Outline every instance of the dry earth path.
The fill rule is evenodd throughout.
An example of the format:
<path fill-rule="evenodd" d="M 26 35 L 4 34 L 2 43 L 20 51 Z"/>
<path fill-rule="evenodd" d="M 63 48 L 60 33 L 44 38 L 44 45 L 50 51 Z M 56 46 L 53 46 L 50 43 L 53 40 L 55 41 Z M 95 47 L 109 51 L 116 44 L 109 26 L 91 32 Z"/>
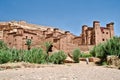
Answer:
<path fill-rule="evenodd" d="M 83 62 L 77 64 L 73 64 L 57 65 L 49 64 L 49 65 L 38 68 L 25 68 L 11 69 L 0 71 L 0 80 L 120 80 L 120 70 L 115 69 L 107 68 L 100 66 L 91 65 L 91 64 L 88 65 Z"/>

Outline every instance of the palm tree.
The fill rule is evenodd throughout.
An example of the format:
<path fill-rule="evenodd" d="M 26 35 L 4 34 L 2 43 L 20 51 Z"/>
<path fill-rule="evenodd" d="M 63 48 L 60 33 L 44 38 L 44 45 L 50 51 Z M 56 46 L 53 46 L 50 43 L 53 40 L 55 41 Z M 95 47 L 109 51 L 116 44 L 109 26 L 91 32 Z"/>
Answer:
<path fill-rule="evenodd" d="M 27 47 L 28 45 L 28 50 L 30 50 L 30 47 L 32 43 L 32 40 L 31 39 L 27 39 L 26 42 Z"/>
<path fill-rule="evenodd" d="M 47 57 L 46 58 L 47 63 L 48 61 L 49 55 L 49 51 L 51 51 L 52 45 L 52 43 L 50 42 L 45 42 L 45 44 L 44 44 L 46 48 Z"/>
<path fill-rule="evenodd" d="M 47 55 L 50 50 L 52 46 L 52 43 L 50 42 L 45 42 L 45 44 Z"/>

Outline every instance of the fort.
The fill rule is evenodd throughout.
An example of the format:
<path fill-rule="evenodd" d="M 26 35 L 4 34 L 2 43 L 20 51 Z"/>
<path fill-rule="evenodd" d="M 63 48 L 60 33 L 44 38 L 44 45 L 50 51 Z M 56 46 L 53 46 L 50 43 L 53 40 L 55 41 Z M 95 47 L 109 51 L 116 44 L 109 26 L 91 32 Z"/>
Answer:
<path fill-rule="evenodd" d="M 47 26 L 43 26 L 32 24 L 30 24 L 24 21 L 12 21 L 10 22 L 0 22 L 0 40 L 3 40 L 10 48 L 23 49 L 27 49 L 26 40 L 29 39 L 32 41 L 31 48 L 38 47 L 42 47 L 43 43 L 48 42 L 52 42 L 52 51 L 62 50 L 68 53 L 69 52 L 76 48 L 80 48 L 81 51 L 88 51 L 94 46 L 98 44 L 106 41 L 114 36 L 114 23 L 112 22 L 108 24 L 107 23 L 105 27 L 101 27 L 99 21 L 94 21 L 92 27 L 88 27 L 87 25 L 83 25 L 82 28 L 82 32 L 79 37 L 73 34 L 68 31 L 64 31 L 60 30 L 57 28 L 55 28 Z"/>

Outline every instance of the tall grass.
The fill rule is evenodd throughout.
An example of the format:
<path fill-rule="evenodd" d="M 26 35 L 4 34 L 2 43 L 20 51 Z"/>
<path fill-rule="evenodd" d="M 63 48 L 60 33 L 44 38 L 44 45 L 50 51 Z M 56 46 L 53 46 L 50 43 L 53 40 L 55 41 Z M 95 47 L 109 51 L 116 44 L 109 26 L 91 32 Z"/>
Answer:
<path fill-rule="evenodd" d="M 8 48 L 6 44 L 2 41 L 0 41 L 0 64 L 6 63 L 9 62 L 21 62 L 21 61 L 33 63 L 46 63 L 46 59 L 47 55 L 42 49 L 38 49 L 24 50 L 10 49 Z"/>
<path fill-rule="evenodd" d="M 4 41 L 0 40 L 0 51 L 2 49 L 3 50 L 7 50 L 8 49 L 7 44 L 4 43 Z"/>
<path fill-rule="evenodd" d="M 34 48 L 30 50 L 23 50 L 11 49 L 7 48 L 6 44 L 5 44 L 2 42 L 0 42 L 0 64 L 1 64 L 9 62 L 19 62 L 24 61 L 25 62 L 36 63 L 40 64 L 44 63 L 48 63 L 48 61 L 53 62 L 51 63 L 59 64 L 63 63 L 63 62 L 66 58 L 66 56 L 64 52 L 62 51 L 60 51 L 56 53 L 53 55 L 52 55 L 49 57 L 47 53 L 46 52 L 46 51 L 41 50 L 43 49 L 38 48 Z"/>
<path fill-rule="evenodd" d="M 25 51 L 24 56 L 24 58 L 23 58 L 25 62 L 36 63 L 46 63 L 46 59 L 47 55 L 48 54 L 44 53 L 45 52 L 41 49 L 32 49 L 29 51 Z"/>
<path fill-rule="evenodd" d="M 10 49 L 8 50 L 10 54 L 10 62 L 18 62 L 23 61 L 23 51 L 22 50 Z"/>
<path fill-rule="evenodd" d="M 9 62 L 10 60 L 10 52 L 5 50 L 0 50 L 0 64 Z"/>

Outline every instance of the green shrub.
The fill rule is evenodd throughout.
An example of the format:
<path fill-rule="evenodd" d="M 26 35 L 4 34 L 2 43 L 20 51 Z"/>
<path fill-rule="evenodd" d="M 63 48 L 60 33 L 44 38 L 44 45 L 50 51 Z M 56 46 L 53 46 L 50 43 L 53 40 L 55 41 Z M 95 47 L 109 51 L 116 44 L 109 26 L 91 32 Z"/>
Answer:
<path fill-rule="evenodd" d="M 101 63 L 103 65 L 107 65 L 107 62 L 105 61 Z"/>
<path fill-rule="evenodd" d="M 33 63 L 46 63 L 46 59 L 47 53 L 46 55 L 42 49 L 37 49 L 25 50 L 27 51 L 23 50 L 9 49 L 7 50 L 0 50 L 0 63 L 3 64 L 1 63 L 14 62 L 19 62 L 23 61 Z"/>
<path fill-rule="evenodd" d="M 0 49 L 7 50 L 8 49 L 7 44 L 4 43 L 4 41 L 0 40 Z"/>
<path fill-rule="evenodd" d="M 87 53 L 81 53 L 80 57 L 83 58 L 87 58 L 92 57 L 92 55 Z"/>
<path fill-rule="evenodd" d="M 95 51 L 96 47 L 95 45 L 90 51 L 90 54 L 94 57 L 96 57 L 96 49 Z"/>
<path fill-rule="evenodd" d="M 93 48 L 90 52 L 92 56 L 93 55 L 95 57 L 97 57 L 101 59 L 101 63 L 106 61 L 107 56 L 109 55 L 113 55 L 120 56 L 120 37 L 114 37 L 112 38 L 106 42 L 98 45 Z"/>
<path fill-rule="evenodd" d="M 20 50 L 13 49 L 9 49 L 7 50 L 0 50 L 0 61 L 1 63 L 14 62 L 19 62 L 23 61 L 23 52 L 22 54 Z"/>
<path fill-rule="evenodd" d="M 49 61 L 55 64 L 62 64 L 66 58 L 68 56 L 62 51 L 58 51 L 60 52 L 56 52 L 49 57 Z"/>
<path fill-rule="evenodd" d="M 21 51 L 15 49 L 11 49 L 10 51 L 9 49 L 10 57 L 10 61 L 13 62 L 18 62 L 22 61 L 22 59 L 23 55 L 20 54 L 23 54 L 19 52 Z"/>
<path fill-rule="evenodd" d="M 47 53 L 46 55 L 42 49 L 32 49 L 28 51 L 25 51 L 24 58 L 25 63 L 26 62 L 35 63 L 46 63 L 46 59 Z"/>
<path fill-rule="evenodd" d="M 10 61 L 10 53 L 9 52 L 4 50 L 0 50 L 0 64 L 6 63 Z"/>
<path fill-rule="evenodd" d="M 52 43 L 50 42 L 45 42 L 44 44 L 46 48 L 46 51 L 47 55 L 50 50 L 52 46 Z"/>
<path fill-rule="evenodd" d="M 73 54 L 73 59 L 75 63 L 79 63 L 80 60 L 79 59 L 81 54 L 80 49 L 76 49 L 74 50 L 72 56 Z"/>

